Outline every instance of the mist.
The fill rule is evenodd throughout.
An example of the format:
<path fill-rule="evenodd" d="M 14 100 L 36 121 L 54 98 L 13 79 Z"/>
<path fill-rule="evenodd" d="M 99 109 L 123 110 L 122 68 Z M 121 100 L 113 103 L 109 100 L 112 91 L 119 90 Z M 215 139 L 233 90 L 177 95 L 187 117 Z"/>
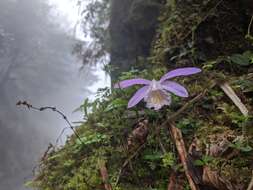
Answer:
<path fill-rule="evenodd" d="M 80 71 L 80 61 L 71 53 L 73 47 L 77 40 L 71 33 L 71 27 L 67 28 L 69 20 L 62 15 L 56 14 L 56 7 L 52 7 L 44 0 L 2 0 L 0 3 L 0 110 L 0 149 L 1 153 L 0 160 L 0 190 L 22 190 L 26 189 L 23 184 L 33 176 L 32 171 L 40 157 L 47 148 L 49 143 L 55 144 L 55 140 L 66 125 L 63 119 L 54 113 L 50 112 L 36 112 L 16 107 L 16 102 L 23 99 L 36 106 L 55 106 L 67 115 L 69 120 L 74 121 L 79 121 L 83 119 L 81 113 L 73 113 L 73 110 L 79 106 L 85 98 L 91 95 L 94 86 L 98 86 L 99 78 L 97 68 L 93 66 L 86 66 Z M 63 143 L 67 136 L 72 131 L 66 131 L 59 143 Z"/>

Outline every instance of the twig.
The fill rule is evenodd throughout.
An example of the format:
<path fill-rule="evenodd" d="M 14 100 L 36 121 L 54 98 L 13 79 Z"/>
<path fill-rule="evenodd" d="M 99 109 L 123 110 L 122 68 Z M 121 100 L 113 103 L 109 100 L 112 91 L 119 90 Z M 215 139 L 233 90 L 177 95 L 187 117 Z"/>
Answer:
<path fill-rule="evenodd" d="M 48 155 L 50 152 L 53 147 L 54 149 L 54 147 L 50 142 L 49 145 L 47 149 L 44 153 L 41 159 L 41 161 L 43 161 L 47 159 Z"/>
<path fill-rule="evenodd" d="M 181 130 L 174 126 L 175 125 L 171 123 L 170 122 L 168 126 L 175 143 L 179 156 L 180 159 L 183 165 L 184 171 L 190 186 L 191 190 L 196 190 L 200 189 L 196 186 L 192 177 L 192 172 L 191 174 L 189 167 L 188 169 L 187 158 L 187 152 L 185 146 L 185 145 L 181 131 Z"/>
<path fill-rule="evenodd" d="M 160 138 L 161 137 L 158 137 L 158 141 L 161 149 L 164 155 L 165 154 L 166 154 L 167 151 L 166 150 Z"/>
<path fill-rule="evenodd" d="M 101 161 L 100 164 L 100 174 L 102 178 L 102 180 L 104 184 L 104 189 L 107 190 L 112 190 L 112 187 L 110 183 L 109 182 L 109 178 L 108 171 L 106 167 L 106 165 L 104 161 Z"/>
<path fill-rule="evenodd" d="M 65 131 L 66 130 L 70 128 L 68 127 L 66 127 L 62 129 L 59 135 L 56 140 L 56 144 L 58 144 L 58 143 Z"/>
<path fill-rule="evenodd" d="M 167 126 L 169 122 L 173 121 L 181 114 L 188 109 L 188 107 L 195 103 L 196 102 L 200 100 L 205 96 L 208 91 L 209 90 L 213 88 L 215 85 L 216 87 L 216 82 L 213 82 L 208 89 L 206 89 L 202 92 L 189 101 L 185 104 L 176 112 L 170 116 L 169 116 L 165 122 L 163 122 L 161 126 L 164 127 L 166 127 Z"/>
<path fill-rule="evenodd" d="M 181 161 L 184 167 L 186 175 L 192 190 L 196 190 L 198 189 L 195 184 L 192 178 L 188 169 L 187 160 L 187 154 L 184 143 L 182 135 L 181 130 L 173 126 L 171 123 L 173 121 L 181 114 L 188 109 L 191 105 L 200 100 L 205 96 L 209 89 L 212 89 L 215 85 L 216 87 L 216 82 L 213 82 L 208 89 L 206 89 L 202 92 L 196 96 L 184 105 L 176 112 L 171 116 L 167 118 L 167 120 L 161 124 L 161 127 L 165 127 L 169 126 L 169 130 L 170 130 L 176 145 L 180 158 Z M 168 189 L 174 188 L 173 187 L 173 178 L 170 180 L 172 180 L 170 184 L 169 182 Z"/>
<path fill-rule="evenodd" d="M 226 82 L 223 83 L 219 85 L 220 87 L 224 92 L 232 101 L 239 109 L 244 116 L 247 117 L 249 112 L 245 105 L 243 104 L 241 100 L 237 95 L 230 85 Z"/>
<path fill-rule="evenodd" d="M 247 118 L 249 114 L 249 112 L 245 105 L 243 104 L 241 100 L 234 91 L 230 85 L 226 82 L 225 82 L 221 84 L 220 83 L 220 87 L 224 92 L 232 101 L 238 108 L 241 112 L 243 115 L 243 116 Z M 242 125 L 242 136 L 247 136 L 246 131 L 246 126 L 244 125 Z"/>
<path fill-rule="evenodd" d="M 253 170 L 252 172 L 252 177 L 248 187 L 247 190 L 253 190 Z"/>
<path fill-rule="evenodd" d="M 253 21 L 253 14 L 250 21 L 250 22 L 248 26 L 247 35 L 250 36 L 252 35 L 250 34 L 251 32 L 251 28 Z"/>
<path fill-rule="evenodd" d="M 122 166 L 120 170 L 117 178 L 115 183 L 116 187 L 119 181 L 123 170 L 130 162 L 139 152 L 145 145 L 145 143 L 141 145 L 134 153 L 135 154 L 133 154 L 125 160 L 125 161 Z"/>
<path fill-rule="evenodd" d="M 55 107 L 50 106 L 40 107 L 36 107 L 31 104 L 30 104 L 26 101 L 19 101 L 15 104 L 18 106 L 24 106 L 28 108 L 30 111 L 30 109 L 38 111 L 41 111 L 50 110 L 57 113 L 62 116 L 62 117 L 66 122 L 71 130 L 72 130 L 75 135 L 80 141 L 83 145 L 84 145 L 84 144 L 81 138 L 77 132 L 71 124 L 71 123 L 68 119 L 64 114 L 64 113 L 59 110 Z M 61 133 L 61 135 L 64 131 L 65 129 L 65 127 Z M 58 142 L 58 139 L 57 140 Z"/>
<path fill-rule="evenodd" d="M 167 190 L 175 190 L 176 179 L 176 175 L 174 171 L 173 170 L 169 178 L 169 181 Z"/>

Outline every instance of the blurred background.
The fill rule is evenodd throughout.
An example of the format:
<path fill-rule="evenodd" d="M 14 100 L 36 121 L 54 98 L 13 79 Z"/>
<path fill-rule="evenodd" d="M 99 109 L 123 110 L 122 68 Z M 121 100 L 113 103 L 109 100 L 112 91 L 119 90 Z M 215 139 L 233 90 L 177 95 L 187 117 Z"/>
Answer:
<path fill-rule="evenodd" d="M 20 100 L 26 100 L 36 106 L 55 106 L 63 112 L 64 112 L 70 121 L 79 121 L 83 119 L 81 113 L 73 113 L 73 110 L 80 106 L 85 98 L 92 97 L 97 88 L 111 85 L 110 80 L 102 70 L 103 64 L 97 61 L 97 64 L 83 64 L 83 60 L 72 51 L 83 43 L 92 42 L 92 37 L 87 34 L 83 33 L 83 27 L 80 21 L 80 6 L 85 6 L 85 3 L 81 5 L 79 1 L 72 0 L 0 0 L 0 131 L 0 190 L 25 190 L 24 182 L 33 176 L 32 170 L 50 142 L 55 144 L 55 141 L 66 124 L 63 119 L 56 114 L 49 111 L 40 113 L 16 107 L 16 102 Z M 63 143 L 67 136 L 72 131 L 66 131 L 61 138 L 59 145 Z"/>

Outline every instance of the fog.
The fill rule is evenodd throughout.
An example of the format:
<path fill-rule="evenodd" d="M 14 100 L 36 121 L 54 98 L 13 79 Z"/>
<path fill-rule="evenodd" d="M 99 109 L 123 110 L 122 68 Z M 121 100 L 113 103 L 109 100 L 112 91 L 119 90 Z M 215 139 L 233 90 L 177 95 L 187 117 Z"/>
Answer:
<path fill-rule="evenodd" d="M 71 54 L 73 46 L 77 39 L 72 34 L 73 20 L 78 17 L 69 17 L 57 11 L 62 11 L 62 8 L 57 10 L 57 5 L 52 7 L 47 4 L 46 0 L 1 0 L 0 3 L 0 131 L 0 190 L 22 190 L 26 189 L 23 185 L 25 181 L 31 179 L 32 175 L 32 170 L 50 142 L 54 144 L 56 139 L 66 124 L 59 116 L 51 112 L 36 112 L 16 107 L 16 102 L 20 100 L 25 100 L 31 103 L 35 106 L 55 106 L 66 114 L 71 121 L 80 121 L 82 118 L 81 113 L 77 113 L 73 114 L 73 110 L 79 106 L 85 97 L 89 96 L 94 89 L 100 85 L 104 85 L 104 81 L 101 82 L 101 71 L 97 71 L 97 67 L 86 66 L 80 71 L 80 61 L 75 56 Z M 64 143 L 65 136 L 72 132 L 67 130 L 60 143 Z"/>

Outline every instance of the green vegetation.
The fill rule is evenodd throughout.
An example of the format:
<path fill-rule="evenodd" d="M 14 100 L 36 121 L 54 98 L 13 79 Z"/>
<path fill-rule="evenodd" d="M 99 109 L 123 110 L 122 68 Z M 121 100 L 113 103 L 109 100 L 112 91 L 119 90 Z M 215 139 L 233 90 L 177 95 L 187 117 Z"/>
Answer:
<path fill-rule="evenodd" d="M 138 67 L 129 71 L 123 66 L 120 80 L 137 77 L 152 78 L 158 79 L 166 72 L 172 68 L 195 65 L 203 69 L 202 74 L 178 80 L 189 89 L 190 98 L 182 99 L 174 96 L 172 105 L 164 108 L 158 112 L 145 108 L 144 104 L 140 104 L 133 109 L 126 109 L 128 100 L 136 90 L 135 87 L 123 90 L 117 89 L 100 89 L 97 94 L 97 98 L 92 102 L 86 99 L 80 109 L 84 114 L 85 121 L 76 129 L 82 141 L 72 135 L 63 147 L 51 149 L 41 160 L 36 176 L 30 185 L 42 190 L 78 190 L 105 189 L 104 183 L 110 183 L 115 190 L 167 190 L 169 182 L 169 177 L 174 173 L 179 184 L 185 189 L 190 189 L 173 139 L 168 129 L 169 125 L 163 125 L 166 120 L 195 97 L 202 93 L 206 92 L 198 101 L 188 105 L 185 110 L 177 115 L 173 120 L 177 128 L 181 130 L 189 155 L 190 164 L 197 176 L 200 176 L 199 185 L 200 189 L 208 189 L 243 190 L 247 188 L 252 176 L 253 140 L 252 119 L 251 115 L 245 116 L 223 91 L 219 86 L 225 82 L 230 85 L 251 113 L 253 106 L 253 85 L 252 64 L 253 56 L 252 45 L 247 32 L 251 27 L 249 9 L 246 5 L 247 1 L 216 1 L 212 0 L 198 1 L 184 1 L 180 2 L 168 0 L 162 4 L 158 27 L 150 49 L 150 54 L 137 59 Z M 100 172 L 101 163 L 105 163 L 109 176 L 108 181 L 104 182 Z M 135 131 L 144 125 L 144 134 L 140 134 Z M 132 22 L 137 20 L 132 18 Z"/>

